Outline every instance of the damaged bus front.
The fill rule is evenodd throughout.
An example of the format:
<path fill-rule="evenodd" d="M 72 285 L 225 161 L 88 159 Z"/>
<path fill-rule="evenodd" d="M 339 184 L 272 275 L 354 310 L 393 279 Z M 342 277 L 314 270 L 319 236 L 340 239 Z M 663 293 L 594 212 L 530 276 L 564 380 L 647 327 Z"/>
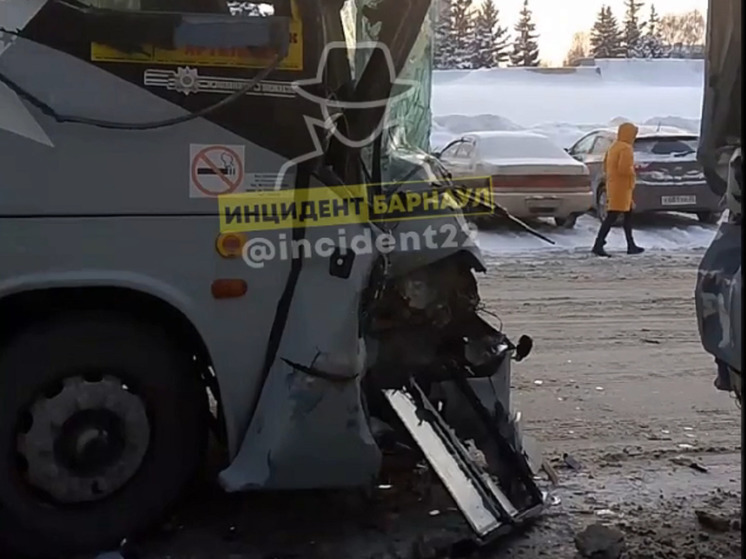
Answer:
<path fill-rule="evenodd" d="M 486 320 L 475 276 L 486 268 L 458 202 L 464 191 L 426 153 L 429 132 L 430 0 L 411 1 L 275 0 L 248 7 L 221 0 L 3 0 L 0 4 L 0 486 L 0 544 L 42 558 L 103 549 L 154 524 L 199 468 L 210 427 L 228 449 L 229 462 L 218 478 L 227 491 L 371 486 L 382 469 L 383 423 L 427 461 L 452 494 L 480 542 L 486 542 L 542 510 L 545 497 L 537 485 L 510 402 L 510 365 L 532 350 L 528 335 L 514 343 Z M 436 216 L 411 203 L 405 219 L 373 219 L 346 219 L 333 224 L 312 223 L 323 211 L 318 192 L 362 191 L 382 206 L 418 198 L 450 200 Z M 265 214 L 273 195 L 299 211 L 288 226 L 257 229 L 257 208 L 276 225 L 281 216 Z M 258 241 L 274 248 L 274 257 L 251 262 Z M 473 460 L 466 443 L 472 440 L 487 458 L 485 469 Z M 420 240 L 406 249 L 390 239 Z M 237 214 L 248 229 L 230 229 Z M 313 247 L 313 254 L 293 252 L 297 246 Z M 365 247 L 348 243 L 352 238 L 369 240 Z M 333 198 L 331 206 L 347 208 L 346 201 Z M 398 95 L 405 81 L 410 93 Z"/>

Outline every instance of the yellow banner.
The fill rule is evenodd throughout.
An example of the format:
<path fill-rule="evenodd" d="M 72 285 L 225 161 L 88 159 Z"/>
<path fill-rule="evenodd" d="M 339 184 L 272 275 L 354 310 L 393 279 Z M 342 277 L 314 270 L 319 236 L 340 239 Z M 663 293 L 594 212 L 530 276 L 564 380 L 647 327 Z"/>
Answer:
<path fill-rule="evenodd" d="M 266 67 L 272 59 L 272 54 L 263 54 L 243 48 L 214 49 L 197 47 L 186 47 L 178 49 L 163 49 L 147 45 L 138 46 L 138 52 L 123 52 L 102 43 L 91 43 L 91 61 L 98 62 L 133 63 L 163 65 L 186 65 L 198 67 L 248 68 L 255 69 Z M 288 55 L 278 66 L 279 70 L 303 71 L 303 26 L 293 0 L 293 15 L 290 25 L 290 42 Z"/>
<path fill-rule="evenodd" d="M 440 189 L 424 188 L 419 191 L 408 191 L 391 195 L 375 194 L 371 185 L 337 186 L 222 195 L 218 197 L 221 232 L 251 232 L 271 230 L 290 229 L 301 226 L 310 227 L 339 226 L 358 223 L 428 219 L 450 215 L 456 211 L 468 216 L 490 215 L 494 210 L 491 177 L 472 177 L 455 188 Z"/>

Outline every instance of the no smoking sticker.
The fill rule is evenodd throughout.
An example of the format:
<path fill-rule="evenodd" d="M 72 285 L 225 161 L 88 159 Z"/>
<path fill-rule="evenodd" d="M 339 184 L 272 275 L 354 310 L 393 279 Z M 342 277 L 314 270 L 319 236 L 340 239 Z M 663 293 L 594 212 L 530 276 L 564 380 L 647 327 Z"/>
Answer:
<path fill-rule="evenodd" d="M 240 191 L 245 179 L 245 147 L 241 145 L 213 145 L 191 144 L 190 149 L 190 198 L 211 198 Z"/>

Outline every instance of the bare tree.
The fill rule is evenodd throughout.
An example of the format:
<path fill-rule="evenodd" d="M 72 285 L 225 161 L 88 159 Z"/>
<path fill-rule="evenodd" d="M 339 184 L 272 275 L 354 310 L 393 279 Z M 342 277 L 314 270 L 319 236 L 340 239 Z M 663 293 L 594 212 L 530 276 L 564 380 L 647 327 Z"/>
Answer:
<path fill-rule="evenodd" d="M 658 25 L 658 32 L 663 42 L 668 45 L 676 44 L 679 40 L 680 34 L 680 16 L 677 14 L 666 14 L 662 16 Z"/>
<path fill-rule="evenodd" d="M 563 63 L 564 66 L 576 66 L 579 62 L 582 59 L 591 57 L 590 33 L 581 31 L 574 33 L 571 44 Z"/>
<path fill-rule="evenodd" d="M 658 25 L 658 32 L 663 43 L 669 46 L 673 46 L 678 45 L 688 47 L 695 45 L 703 44 L 705 37 L 705 19 L 703 14 L 698 10 L 694 10 L 681 14 L 667 14 L 662 17 Z"/>
<path fill-rule="evenodd" d="M 705 16 L 698 10 L 693 10 L 682 15 L 682 24 L 683 44 L 686 46 L 690 46 L 703 44 L 705 40 L 706 28 Z"/>

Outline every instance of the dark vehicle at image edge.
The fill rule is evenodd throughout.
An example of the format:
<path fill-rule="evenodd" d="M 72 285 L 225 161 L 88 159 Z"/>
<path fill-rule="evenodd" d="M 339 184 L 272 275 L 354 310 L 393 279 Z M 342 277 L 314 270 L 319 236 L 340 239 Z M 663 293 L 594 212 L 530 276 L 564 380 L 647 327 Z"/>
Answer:
<path fill-rule="evenodd" d="M 636 174 L 636 186 L 634 194 L 634 212 L 640 213 L 659 212 L 677 212 L 695 214 L 702 223 L 715 224 L 720 220 L 724 207 L 724 199 L 709 188 L 701 166 L 696 157 L 699 142 L 696 134 L 672 127 L 640 126 L 634 146 Z M 589 169 L 593 191 L 594 208 L 599 218 L 603 219 L 606 212 L 606 195 L 603 165 L 604 155 L 616 138 L 617 128 L 605 128 L 592 131 L 576 142 L 568 151 L 571 156 L 587 165 Z"/>

